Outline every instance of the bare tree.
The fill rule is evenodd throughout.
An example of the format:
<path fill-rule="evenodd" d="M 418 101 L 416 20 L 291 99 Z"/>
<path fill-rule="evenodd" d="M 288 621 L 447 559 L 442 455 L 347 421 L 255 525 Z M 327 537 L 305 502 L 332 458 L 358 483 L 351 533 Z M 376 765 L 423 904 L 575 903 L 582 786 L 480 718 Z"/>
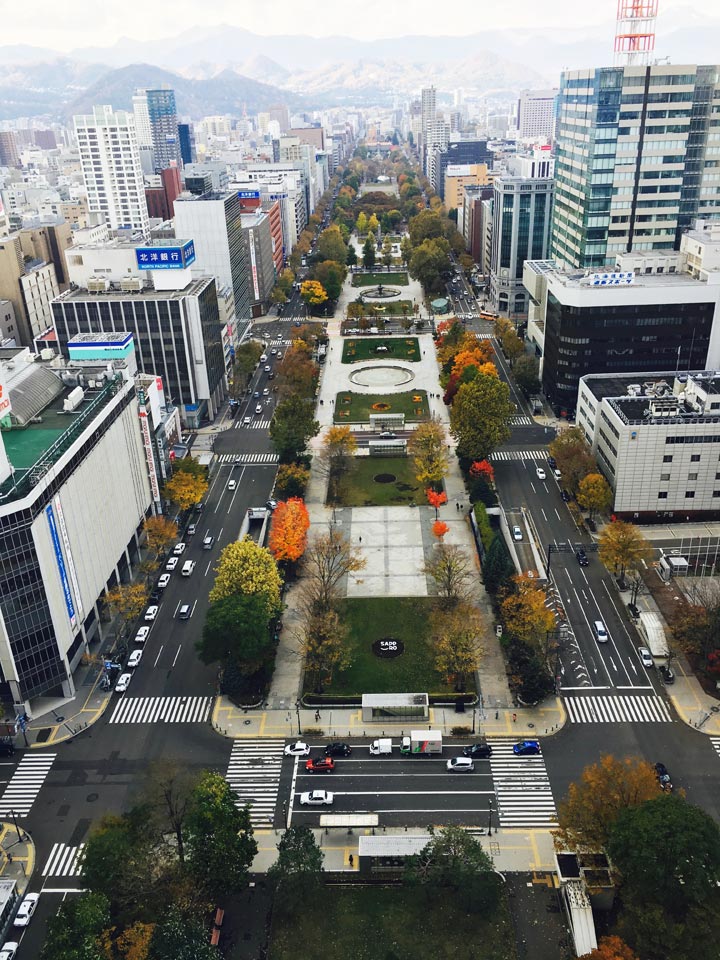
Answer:
<path fill-rule="evenodd" d="M 423 567 L 423 572 L 432 578 L 440 596 L 443 600 L 446 607 L 453 607 L 458 603 L 467 599 L 469 592 L 469 586 L 468 582 L 470 561 L 466 553 L 456 546 L 443 543 L 439 543 L 435 547 L 431 555 L 426 561 Z"/>
<path fill-rule="evenodd" d="M 330 524 L 327 533 L 318 536 L 310 544 L 304 555 L 304 594 L 307 602 L 315 612 L 321 613 L 331 609 L 338 598 L 338 587 L 342 579 L 350 573 L 359 571 L 366 566 L 366 561 L 350 543 L 334 524 Z"/>
<path fill-rule="evenodd" d="M 161 835 L 165 835 L 170 830 L 175 838 L 179 863 L 184 863 L 185 856 L 184 847 L 184 827 L 192 800 L 193 791 L 197 783 L 198 777 L 191 773 L 189 769 L 171 761 L 160 760 L 154 763 L 146 785 L 146 793 L 147 803 Z"/>

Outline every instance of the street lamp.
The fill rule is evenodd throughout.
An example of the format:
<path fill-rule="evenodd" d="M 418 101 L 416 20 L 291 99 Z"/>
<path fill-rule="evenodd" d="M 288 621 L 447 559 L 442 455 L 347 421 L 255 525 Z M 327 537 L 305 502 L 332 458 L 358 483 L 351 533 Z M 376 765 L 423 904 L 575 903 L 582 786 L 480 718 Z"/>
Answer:
<path fill-rule="evenodd" d="M 492 820 L 493 802 L 493 798 L 488 798 L 488 835 L 491 836 L 492 834 Z"/>
<path fill-rule="evenodd" d="M 475 735 L 476 729 L 476 709 L 477 708 L 473 707 L 472 726 L 472 734 Z"/>
<path fill-rule="evenodd" d="M 300 705 L 300 701 L 296 699 L 295 706 L 297 719 L 298 729 L 298 736 L 300 736 L 302 732 L 301 730 L 300 711 L 299 713 Z"/>

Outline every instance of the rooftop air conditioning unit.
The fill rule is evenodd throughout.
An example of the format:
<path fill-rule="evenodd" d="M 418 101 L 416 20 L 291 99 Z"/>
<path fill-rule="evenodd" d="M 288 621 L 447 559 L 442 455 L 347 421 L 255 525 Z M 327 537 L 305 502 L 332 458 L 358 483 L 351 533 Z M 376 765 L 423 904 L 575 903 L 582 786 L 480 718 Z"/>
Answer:
<path fill-rule="evenodd" d="M 105 293 L 109 288 L 109 279 L 94 277 L 88 280 L 87 287 L 89 293 Z"/>
<path fill-rule="evenodd" d="M 142 291 L 143 282 L 140 278 L 134 277 L 130 277 L 120 280 L 120 288 L 122 292 L 131 292 L 138 293 Z"/>

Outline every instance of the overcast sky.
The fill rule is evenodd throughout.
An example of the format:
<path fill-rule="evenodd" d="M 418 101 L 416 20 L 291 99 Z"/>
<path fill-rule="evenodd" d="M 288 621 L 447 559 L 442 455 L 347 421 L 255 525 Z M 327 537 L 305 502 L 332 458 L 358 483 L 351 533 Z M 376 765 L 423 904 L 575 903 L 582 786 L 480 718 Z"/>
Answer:
<path fill-rule="evenodd" d="M 446 9 L 435 0 L 365 0 L 356 4 L 333 0 L 203 0 L 121 0 L 34 0 L 20 3 L 15 0 L 0 0 L 0 44 L 31 44 L 66 51 L 78 46 L 111 45 L 122 35 L 139 40 L 173 36 L 186 29 L 228 23 L 264 34 L 288 33 L 321 36 L 340 34 L 366 40 L 408 34 L 466 34 L 497 27 L 586 27 L 611 20 L 615 16 L 616 0 L 511 0 L 500 4 L 475 0 L 454 0 Z M 684 10 L 693 10 L 695 24 L 717 19 L 720 15 L 718 0 L 694 0 L 691 8 L 685 0 L 660 0 L 661 18 L 678 26 Z"/>

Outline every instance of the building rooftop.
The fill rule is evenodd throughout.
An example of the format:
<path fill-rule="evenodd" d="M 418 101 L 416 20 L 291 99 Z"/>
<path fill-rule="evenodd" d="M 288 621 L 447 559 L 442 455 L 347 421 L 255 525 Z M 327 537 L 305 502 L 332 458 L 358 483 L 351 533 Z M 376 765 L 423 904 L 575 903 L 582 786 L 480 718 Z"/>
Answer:
<path fill-rule="evenodd" d="M 121 291 L 118 283 L 106 291 L 95 293 L 82 288 L 65 291 L 53 300 L 54 303 L 65 302 L 95 300 L 110 300 L 121 301 L 142 299 L 147 300 L 175 300 L 190 296 L 199 294 L 209 283 L 214 282 L 212 277 L 203 277 L 193 280 L 183 288 L 176 290 L 171 289 L 159 290 L 144 286 L 140 291 L 134 292 Z"/>
<path fill-rule="evenodd" d="M 622 375 L 588 375 L 581 380 L 597 400 L 606 400 L 621 419 L 626 423 L 701 423 L 720 422 L 720 371 L 696 371 L 685 373 L 665 372 Z"/>

